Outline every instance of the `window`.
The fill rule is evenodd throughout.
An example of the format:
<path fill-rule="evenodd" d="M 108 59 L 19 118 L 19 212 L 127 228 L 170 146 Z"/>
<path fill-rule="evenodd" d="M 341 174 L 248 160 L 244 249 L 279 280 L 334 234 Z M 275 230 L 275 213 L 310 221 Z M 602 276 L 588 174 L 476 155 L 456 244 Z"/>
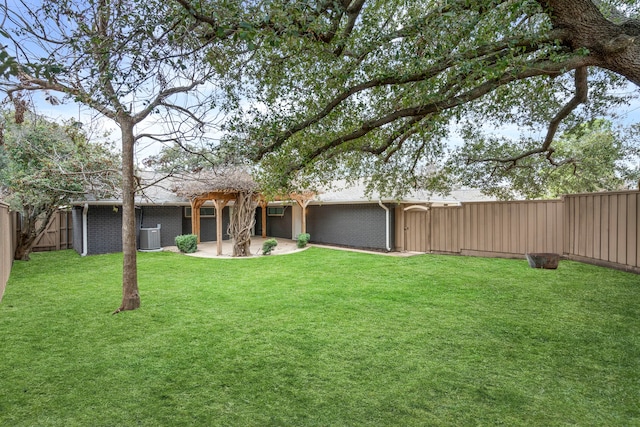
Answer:
<path fill-rule="evenodd" d="M 286 207 L 282 206 L 280 207 L 267 207 L 267 215 L 270 216 L 280 216 L 280 217 L 284 216 L 285 208 Z"/>
<path fill-rule="evenodd" d="M 211 217 L 215 217 L 215 208 L 213 207 L 201 207 L 200 210 L 200 217 L 202 218 Z M 185 218 L 191 218 L 192 214 L 191 207 L 185 207 L 184 214 Z"/>

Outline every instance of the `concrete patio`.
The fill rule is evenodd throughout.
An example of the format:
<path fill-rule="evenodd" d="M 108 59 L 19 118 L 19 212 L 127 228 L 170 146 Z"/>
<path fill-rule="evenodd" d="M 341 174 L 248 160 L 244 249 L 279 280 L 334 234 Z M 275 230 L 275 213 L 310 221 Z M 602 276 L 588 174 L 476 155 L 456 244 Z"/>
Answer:
<path fill-rule="evenodd" d="M 231 240 L 222 240 L 222 255 L 217 255 L 217 241 L 203 242 L 199 243 L 196 253 L 185 254 L 189 256 L 207 258 L 232 258 L 233 249 Z M 271 255 L 279 255 L 302 251 L 307 248 L 298 249 L 296 241 L 289 239 L 276 238 L 278 245 L 272 250 Z M 253 236 L 251 240 L 250 251 L 253 256 L 262 256 L 262 248 L 264 241 L 270 239 L 257 236 Z M 163 251 L 180 252 L 176 246 L 163 247 Z"/>
<path fill-rule="evenodd" d="M 372 251 L 336 246 L 314 244 L 310 244 L 301 249 L 297 247 L 297 241 L 284 238 L 276 238 L 278 245 L 272 250 L 271 255 L 283 255 L 303 251 L 312 246 L 340 250 L 374 254 L 387 256 L 406 257 L 421 254 L 417 252 L 388 252 Z M 222 240 L 222 255 L 217 255 L 217 241 L 203 242 L 199 243 L 197 251 L 191 254 L 184 254 L 189 256 L 205 258 L 222 258 L 241 259 L 232 257 L 232 240 Z M 258 256 L 262 256 L 262 246 L 265 240 L 271 239 L 258 236 L 253 236 L 250 245 L 252 257 Z M 167 251 L 179 253 L 177 246 L 168 246 L 161 249 Z"/>

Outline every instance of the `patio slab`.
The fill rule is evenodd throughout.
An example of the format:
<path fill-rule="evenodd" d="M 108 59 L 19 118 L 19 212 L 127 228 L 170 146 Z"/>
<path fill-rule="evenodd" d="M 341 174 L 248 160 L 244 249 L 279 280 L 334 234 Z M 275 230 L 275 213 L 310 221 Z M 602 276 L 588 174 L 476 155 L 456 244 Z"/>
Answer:
<path fill-rule="evenodd" d="M 312 246 L 338 250 L 367 253 L 386 256 L 405 257 L 420 255 L 418 252 L 390 252 L 370 251 L 352 248 L 336 246 L 315 244 L 310 244 L 301 249 L 297 247 L 297 241 L 284 238 L 276 238 L 278 245 L 274 248 L 269 256 L 276 255 L 283 255 L 302 251 Z M 189 256 L 205 258 L 220 258 L 243 259 L 247 257 L 232 257 L 232 240 L 222 240 L 222 255 L 217 256 L 217 241 L 199 243 L 197 251 L 191 254 L 184 254 Z M 253 236 L 251 240 L 250 250 L 252 255 L 251 257 L 262 256 L 262 245 L 266 239 L 259 236 Z M 179 253 L 180 252 L 176 246 L 168 246 L 161 249 L 167 251 Z"/>
<path fill-rule="evenodd" d="M 233 249 L 231 240 L 222 240 L 222 255 L 217 256 L 217 241 L 199 243 L 196 253 L 185 254 L 189 256 L 207 258 L 232 258 Z M 279 255 L 292 253 L 301 251 L 307 248 L 297 248 L 297 242 L 293 240 L 277 238 L 278 244 L 272 251 L 271 255 Z M 255 235 L 251 240 L 250 249 L 252 256 L 262 256 L 262 245 L 266 239 Z M 180 252 L 176 246 L 163 247 L 163 251 Z"/>

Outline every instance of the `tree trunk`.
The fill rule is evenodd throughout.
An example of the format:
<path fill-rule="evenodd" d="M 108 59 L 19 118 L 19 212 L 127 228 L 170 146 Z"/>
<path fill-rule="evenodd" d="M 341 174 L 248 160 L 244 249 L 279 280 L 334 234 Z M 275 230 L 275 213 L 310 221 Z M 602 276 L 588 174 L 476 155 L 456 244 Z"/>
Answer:
<path fill-rule="evenodd" d="M 251 255 L 250 249 L 251 239 L 251 231 L 255 222 L 255 212 L 256 204 L 253 192 L 239 192 L 236 198 L 229 226 L 229 233 L 233 240 L 233 257 L 245 257 Z"/>
<path fill-rule="evenodd" d="M 35 237 L 32 237 L 21 232 L 19 232 L 17 236 L 16 242 L 16 246 L 14 254 L 14 260 L 25 261 L 29 261 L 32 248 L 35 241 Z"/>
<path fill-rule="evenodd" d="M 31 251 L 36 239 L 35 231 L 32 231 L 31 220 L 23 216 L 20 222 L 20 226 L 16 238 L 16 246 L 14 254 L 14 260 L 29 261 Z"/>
<path fill-rule="evenodd" d="M 135 194 L 137 185 L 134 174 L 134 144 L 133 121 L 129 118 L 121 118 L 119 122 L 122 136 L 122 199 L 122 233 L 123 255 L 123 281 L 122 286 L 123 293 L 122 304 L 113 314 L 126 310 L 133 310 L 139 308 L 141 303 L 137 280 L 137 253 L 135 207 Z"/>
<path fill-rule="evenodd" d="M 619 24 L 607 20 L 595 5 L 593 0 L 537 0 L 541 5 L 547 9 L 555 30 L 562 30 L 565 35 L 562 40 L 563 44 L 575 51 L 586 48 L 588 51 L 589 65 L 594 65 L 607 69 L 624 76 L 640 87 L 640 20 L 628 20 Z"/>
<path fill-rule="evenodd" d="M 28 213 L 21 216 L 19 230 L 17 235 L 15 252 L 14 253 L 14 260 L 26 261 L 30 261 L 30 254 L 38 237 L 47 227 L 55 211 L 56 210 L 47 211 L 36 216 L 44 216 L 40 226 L 36 228 L 38 218 L 33 218 L 32 209 L 25 208 L 23 211 Z"/>

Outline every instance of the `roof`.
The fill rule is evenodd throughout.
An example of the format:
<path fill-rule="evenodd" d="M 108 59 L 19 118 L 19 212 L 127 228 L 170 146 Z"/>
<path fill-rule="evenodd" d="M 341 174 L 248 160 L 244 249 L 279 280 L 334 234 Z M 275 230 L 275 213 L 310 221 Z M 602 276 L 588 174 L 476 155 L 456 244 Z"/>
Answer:
<path fill-rule="evenodd" d="M 179 186 L 183 179 L 179 177 L 167 176 L 163 173 L 145 171 L 139 173 L 140 182 L 143 189 L 136 194 L 135 203 L 142 206 L 152 205 L 157 206 L 190 206 L 189 199 L 177 195 L 175 191 L 176 186 Z M 86 203 L 90 205 L 122 205 L 122 198 L 96 199 L 93 195 L 88 195 L 85 200 L 74 201 L 72 205 L 82 205 Z"/>
<path fill-rule="evenodd" d="M 480 190 L 464 188 L 454 190 L 449 195 L 443 195 L 425 190 L 415 190 L 400 199 L 374 192 L 368 197 L 366 195 L 366 187 L 363 181 L 354 185 L 348 185 L 344 182 L 336 182 L 333 189 L 318 192 L 319 193 L 311 204 L 350 204 L 369 203 L 381 201 L 387 203 L 410 203 L 421 204 L 428 203 L 432 205 L 455 205 L 463 202 L 496 200 L 482 194 Z"/>
<path fill-rule="evenodd" d="M 375 203 L 379 201 L 386 203 L 402 203 L 421 204 L 428 203 L 432 205 L 455 205 L 464 202 L 496 200 L 482 194 L 479 190 L 466 188 L 457 189 L 445 196 L 425 190 L 416 190 L 399 200 L 394 197 L 373 193 L 367 198 L 365 183 L 361 182 L 354 185 L 348 185 L 343 181 L 336 181 L 331 189 L 320 190 L 310 205 L 337 204 L 352 204 Z M 143 190 L 136 197 L 136 204 L 142 206 L 189 206 L 190 202 L 187 196 L 195 192 L 228 190 L 235 191 L 245 189 L 247 182 L 240 182 L 240 187 L 236 186 L 230 187 L 225 182 L 200 176 L 195 179 L 185 176 L 166 176 L 165 174 L 145 171 L 139 174 Z M 82 205 L 86 203 L 93 205 L 122 205 L 122 199 L 96 199 L 90 196 L 85 200 L 80 200 L 73 203 L 75 205 Z"/>

